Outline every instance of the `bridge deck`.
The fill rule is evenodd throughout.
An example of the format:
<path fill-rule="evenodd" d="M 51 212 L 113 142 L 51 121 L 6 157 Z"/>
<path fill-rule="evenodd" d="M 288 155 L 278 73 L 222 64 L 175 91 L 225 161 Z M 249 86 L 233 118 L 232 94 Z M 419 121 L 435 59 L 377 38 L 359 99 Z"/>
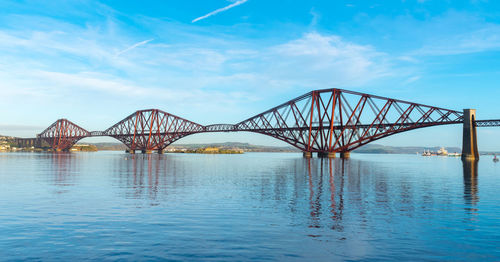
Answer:
<path fill-rule="evenodd" d="M 306 131 L 310 129 L 315 130 L 326 129 L 330 129 L 330 127 L 323 125 L 324 126 L 301 127 L 275 128 L 238 128 L 237 125 L 225 124 L 217 124 L 213 125 L 210 125 L 203 129 L 203 131 L 198 131 L 195 133 L 212 132 L 231 132 L 246 131 L 261 132 L 273 130 L 279 130 L 300 131 Z M 496 120 L 476 120 L 475 122 L 477 127 L 500 127 L 500 119 Z M 370 128 L 370 125 L 350 125 L 342 126 L 338 125 L 333 127 L 334 130 L 349 129 L 363 129 Z M 392 127 L 396 128 L 403 127 L 408 127 L 413 125 L 416 123 L 407 123 L 399 124 L 389 123 L 387 124 L 380 124 L 374 127 L 383 128 L 388 128 Z M 90 137 L 111 136 L 104 131 L 92 131 L 86 136 L 69 136 L 67 137 L 81 138 Z M 455 121 L 451 122 L 441 123 L 441 125 L 458 124 L 462 124 L 462 121 Z M 165 132 L 160 132 L 159 135 L 167 135 L 173 133 Z M 175 134 L 185 133 L 187 134 L 192 132 L 175 132 Z M 24 138 L 27 139 L 35 139 L 33 138 Z M 135 134 L 127 134 L 132 136 Z"/>
<path fill-rule="evenodd" d="M 496 119 L 498 120 L 476 120 L 475 123 L 477 127 L 496 127 L 500 126 L 500 119 Z"/>
<path fill-rule="evenodd" d="M 323 89 L 310 92 L 235 124 L 201 125 L 158 109 L 138 110 L 104 131 L 88 131 L 66 119 L 59 119 L 36 137 L 47 141 L 54 150 L 67 150 L 80 139 L 87 137 L 110 136 L 124 143 L 129 149 L 162 150 L 183 137 L 197 133 L 216 132 L 230 132 L 243 131 L 259 133 L 273 137 L 289 144 L 305 152 L 348 152 L 368 143 L 391 135 L 424 127 L 455 124 L 464 124 L 464 112 L 378 96 L 339 89 Z M 500 120 L 475 120 L 470 117 L 469 126 L 480 127 L 500 126 Z"/>

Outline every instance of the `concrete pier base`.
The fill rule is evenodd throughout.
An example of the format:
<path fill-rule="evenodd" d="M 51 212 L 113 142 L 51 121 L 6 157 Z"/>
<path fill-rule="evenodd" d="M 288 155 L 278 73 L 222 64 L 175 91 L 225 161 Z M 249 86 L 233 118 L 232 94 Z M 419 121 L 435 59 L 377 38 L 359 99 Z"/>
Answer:
<path fill-rule="evenodd" d="M 130 150 L 129 149 L 125 150 L 126 153 L 135 154 L 135 150 Z"/>
<path fill-rule="evenodd" d="M 476 109 L 464 109 L 463 137 L 462 152 L 462 161 L 475 161 L 479 160 L 479 155 L 477 143 L 477 135 L 475 123 L 476 117 Z"/>
<path fill-rule="evenodd" d="M 304 151 L 303 153 L 303 157 L 306 158 L 312 158 L 312 152 L 310 152 Z"/>
<path fill-rule="evenodd" d="M 323 158 L 334 158 L 336 157 L 336 153 L 334 152 L 319 152 L 317 153 L 318 157 Z"/>
<path fill-rule="evenodd" d="M 340 155 L 340 157 L 346 159 L 346 158 L 350 158 L 350 152 L 341 152 Z"/>
<path fill-rule="evenodd" d="M 152 150 L 142 150 L 142 153 L 145 154 L 151 154 L 152 152 Z"/>
<path fill-rule="evenodd" d="M 156 152 L 159 154 L 163 154 L 163 150 L 161 149 L 160 149 Z"/>

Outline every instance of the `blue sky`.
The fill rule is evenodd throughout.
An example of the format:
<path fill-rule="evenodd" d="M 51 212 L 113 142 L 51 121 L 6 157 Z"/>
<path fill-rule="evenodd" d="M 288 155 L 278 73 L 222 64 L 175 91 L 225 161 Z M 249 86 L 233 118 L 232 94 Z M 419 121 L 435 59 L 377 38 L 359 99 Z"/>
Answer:
<path fill-rule="evenodd" d="M 104 130 L 137 109 L 158 108 L 202 124 L 235 123 L 309 91 L 322 88 L 342 88 L 407 100 L 454 109 L 477 108 L 479 119 L 500 118 L 498 107 L 500 66 L 500 1 L 439 1 L 435 0 L 377 1 L 297 1 L 227 0 L 141 1 L 20 1 L 0 0 L 0 90 L 2 94 L 0 134 L 30 137 L 41 131 L 58 118 L 67 118 L 89 130 Z M 414 131 L 381 140 L 377 143 L 396 145 L 425 145 L 461 146 L 461 126 L 449 126 Z M 271 138 L 245 133 L 195 135 L 179 141 L 179 143 L 236 141 L 260 144 L 281 144 Z M 500 150 L 500 129 L 479 129 L 479 142 L 482 150 Z"/>

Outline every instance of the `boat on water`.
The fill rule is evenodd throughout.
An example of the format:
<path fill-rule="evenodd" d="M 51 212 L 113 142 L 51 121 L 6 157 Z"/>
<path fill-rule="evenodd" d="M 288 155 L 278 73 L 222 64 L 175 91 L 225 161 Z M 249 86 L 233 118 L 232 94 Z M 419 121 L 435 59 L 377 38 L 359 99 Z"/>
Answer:
<path fill-rule="evenodd" d="M 498 156 L 494 155 L 493 162 L 497 162 L 500 161 L 500 159 L 496 157 Z"/>
<path fill-rule="evenodd" d="M 442 156 L 446 156 L 448 155 L 448 151 L 443 147 L 442 147 L 437 151 L 437 155 Z"/>
<path fill-rule="evenodd" d="M 422 156 L 445 156 L 449 155 L 447 150 L 443 147 L 442 147 L 436 152 L 435 152 L 428 150 L 424 150 L 424 153 L 423 151 Z"/>
<path fill-rule="evenodd" d="M 432 156 L 432 152 L 431 154 L 430 150 L 426 150 L 428 151 L 424 150 L 424 153 L 423 151 L 422 156 Z"/>
<path fill-rule="evenodd" d="M 456 153 L 448 153 L 448 156 L 451 157 L 460 157 L 461 155 L 461 153 L 460 153 L 454 152 Z"/>

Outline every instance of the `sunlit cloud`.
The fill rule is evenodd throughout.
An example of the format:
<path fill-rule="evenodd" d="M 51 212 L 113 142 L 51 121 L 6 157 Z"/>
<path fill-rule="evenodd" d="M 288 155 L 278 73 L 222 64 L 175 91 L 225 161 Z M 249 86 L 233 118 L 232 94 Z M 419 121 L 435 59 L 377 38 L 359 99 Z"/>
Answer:
<path fill-rule="evenodd" d="M 298 39 L 295 39 L 283 44 L 271 47 L 268 56 L 269 63 L 262 63 L 270 65 L 266 69 L 270 71 L 270 75 L 275 79 L 281 79 L 288 82 L 288 85 L 295 86 L 299 85 L 308 88 L 317 88 L 336 87 L 348 85 L 351 86 L 358 86 L 383 77 L 390 75 L 392 70 L 389 64 L 390 56 L 377 50 L 370 46 L 358 44 L 343 40 L 341 37 L 334 35 L 326 35 L 315 32 L 311 32 Z"/>

